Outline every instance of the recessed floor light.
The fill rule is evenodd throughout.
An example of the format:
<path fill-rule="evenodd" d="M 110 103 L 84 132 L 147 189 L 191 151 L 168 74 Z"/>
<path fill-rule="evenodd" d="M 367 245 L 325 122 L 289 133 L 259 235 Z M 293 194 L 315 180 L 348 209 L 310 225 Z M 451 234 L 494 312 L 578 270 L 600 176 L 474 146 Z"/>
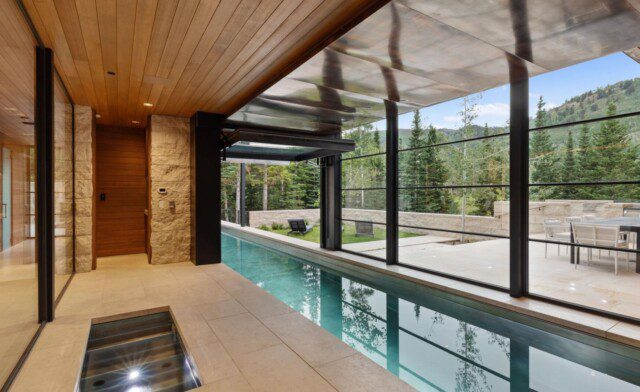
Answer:
<path fill-rule="evenodd" d="M 144 105 L 142 106 L 149 107 L 153 107 L 153 104 L 151 103 L 146 102 L 142 104 Z"/>

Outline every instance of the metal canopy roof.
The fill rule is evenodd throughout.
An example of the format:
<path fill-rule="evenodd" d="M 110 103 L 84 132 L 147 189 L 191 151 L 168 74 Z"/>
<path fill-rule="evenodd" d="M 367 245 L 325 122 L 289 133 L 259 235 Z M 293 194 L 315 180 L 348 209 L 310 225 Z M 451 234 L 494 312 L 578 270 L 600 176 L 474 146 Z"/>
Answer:
<path fill-rule="evenodd" d="M 508 0 L 481 1 L 473 0 L 394 0 L 388 4 L 232 115 L 229 119 L 251 124 L 290 128 L 325 134 L 336 133 L 363 123 L 371 123 L 385 118 L 384 100 L 396 102 L 399 114 L 509 83 L 509 62 L 515 58 L 526 65 L 529 77 L 616 52 L 627 51 L 630 55 L 640 44 L 640 11 L 625 0 Z"/>

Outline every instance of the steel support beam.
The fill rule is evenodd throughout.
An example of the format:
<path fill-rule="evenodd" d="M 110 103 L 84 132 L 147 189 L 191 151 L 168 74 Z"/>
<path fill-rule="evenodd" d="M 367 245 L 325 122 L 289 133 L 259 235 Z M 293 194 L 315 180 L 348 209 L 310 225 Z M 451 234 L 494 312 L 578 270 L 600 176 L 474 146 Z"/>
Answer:
<path fill-rule="evenodd" d="M 390 265 L 398 263 L 398 112 L 395 102 L 389 101 L 385 101 L 387 131 L 386 134 L 386 232 L 386 263 Z"/>
<path fill-rule="evenodd" d="M 53 321 L 54 315 L 54 282 L 53 278 L 54 268 L 54 181 L 53 164 L 54 160 L 53 135 L 54 114 L 53 93 L 53 53 L 50 49 L 38 46 L 36 50 L 36 78 L 35 115 L 34 119 L 36 139 L 36 257 L 38 268 L 38 322 Z"/>
<path fill-rule="evenodd" d="M 520 297 L 528 293 L 528 246 L 529 226 L 528 215 L 529 193 L 529 120 L 528 106 L 529 100 L 528 75 L 526 65 L 514 58 L 510 63 L 510 204 L 510 295 L 514 297 Z"/>
<path fill-rule="evenodd" d="M 242 227 L 247 226 L 246 205 L 246 164 L 241 162 L 240 167 L 240 200 L 237 200 L 236 203 L 239 204 L 239 215 L 240 213 L 239 222 Z"/>
<path fill-rule="evenodd" d="M 220 139 L 225 116 L 201 112 L 196 112 L 191 118 L 191 179 L 192 191 L 191 214 L 191 257 L 196 265 L 212 264 L 221 262 L 221 145 Z"/>
<path fill-rule="evenodd" d="M 320 193 L 321 237 L 320 246 L 325 249 L 332 250 L 340 250 L 342 245 L 341 240 L 341 184 L 341 162 L 339 155 L 320 158 L 321 165 L 320 182 Z"/>

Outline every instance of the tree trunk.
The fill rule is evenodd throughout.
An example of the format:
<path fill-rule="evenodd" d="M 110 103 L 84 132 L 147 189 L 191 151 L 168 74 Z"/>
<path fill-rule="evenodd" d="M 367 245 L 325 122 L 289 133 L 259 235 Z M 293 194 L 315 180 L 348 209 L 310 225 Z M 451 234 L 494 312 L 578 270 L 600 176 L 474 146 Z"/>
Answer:
<path fill-rule="evenodd" d="M 268 167 L 265 163 L 264 167 L 263 184 L 262 210 L 264 211 L 268 210 Z"/>

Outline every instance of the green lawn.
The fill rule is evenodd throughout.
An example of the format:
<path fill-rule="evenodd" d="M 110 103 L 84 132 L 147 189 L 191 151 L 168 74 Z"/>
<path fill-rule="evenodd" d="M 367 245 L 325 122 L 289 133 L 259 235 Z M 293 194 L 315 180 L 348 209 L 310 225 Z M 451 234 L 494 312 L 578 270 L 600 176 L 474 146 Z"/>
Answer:
<path fill-rule="evenodd" d="M 342 238 L 343 245 L 344 244 L 375 241 L 378 240 L 384 240 L 386 237 L 385 230 L 374 226 L 374 237 L 368 236 L 355 236 L 355 226 L 345 226 Z M 320 242 L 320 226 L 315 226 L 311 231 L 304 235 L 296 234 L 288 235 L 293 238 L 298 238 L 316 243 Z M 400 231 L 399 235 L 401 238 L 418 236 L 418 234 L 409 233 Z M 273 230 L 268 230 L 279 234 L 286 235 L 291 230 L 287 229 Z"/>

